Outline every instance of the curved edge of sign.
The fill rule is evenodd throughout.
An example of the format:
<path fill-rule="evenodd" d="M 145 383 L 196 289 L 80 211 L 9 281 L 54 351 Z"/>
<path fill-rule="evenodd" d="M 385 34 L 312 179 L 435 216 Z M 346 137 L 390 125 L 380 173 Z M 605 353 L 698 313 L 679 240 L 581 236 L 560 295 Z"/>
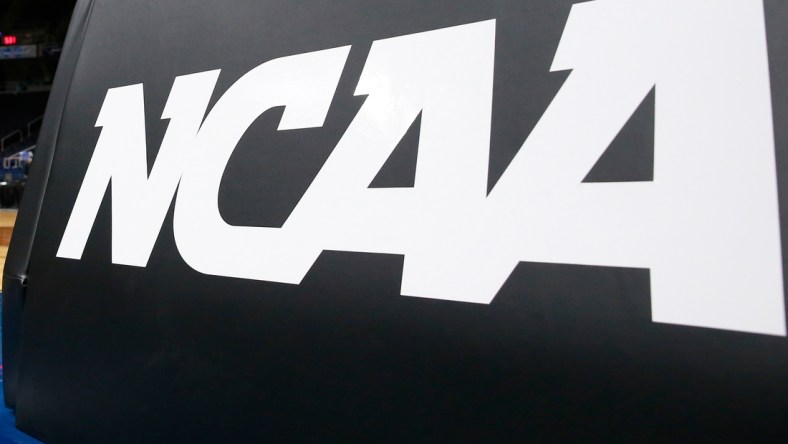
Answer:
<path fill-rule="evenodd" d="M 20 206 L 3 274 L 2 311 L 3 389 L 5 406 L 15 408 L 21 356 L 22 332 L 22 323 L 27 283 L 27 273 L 33 242 L 48 181 L 64 107 L 78 59 L 94 2 L 94 0 L 78 0 L 71 18 L 63 50 L 48 101 L 37 145 L 36 162 L 31 166 L 31 170 Z"/>

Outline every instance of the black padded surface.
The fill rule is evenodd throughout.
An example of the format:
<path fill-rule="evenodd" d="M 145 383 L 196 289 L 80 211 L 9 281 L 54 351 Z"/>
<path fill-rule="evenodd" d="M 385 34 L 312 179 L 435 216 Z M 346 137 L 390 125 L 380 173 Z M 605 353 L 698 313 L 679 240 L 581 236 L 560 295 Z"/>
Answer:
<path fill-rule="evenodd" d="M 353 44 L 325 123 L 321 128 L 276 132 L 282 108 L 263 113 L 242 139 L 229 163 L 218 197 L 223 218 L 234 225 L 281 227 L 365 100 L 352 95 L 373 40 L 496 18 L 496 44 L 489 187 L 493 187 L 569 74 L 549 71 L 572 1 L 321 2 L 302 4 L 290 1 L 234 2 L 232 6 L 210 0 L 178 2 L 96 0 L 78 3 L 44 125 L 36 161 L 14 237 L 4 285 L 23 277 L 28 285 L 4 295 L 4 331 L 6 404 L 16 405 L 19 428 L 41 439 L 62 442 L 226 441 L 486 441 L 493 442 L 782 441 L 788 434 L 785 413 L 788 409 L 788 342 L 782 337 L 655 323 L 651 319 L 648 269 L 521 263 L 489 306 L 400 296 L 403 256 L 324 251 L 299 286 L 198 274 L 183 261 L 174 242 L 172 205 L 146 268 L 111 264 L 111 192 L 106 193 L 81 260 L 61 259 L 55 255 L 101 130 L 93 126 L 108 88 L 144 83 L 148 161 L 151 166 L 168 124 L 159 118 L 175 76 L 222 68 L 210 107 L 243 74 L 268 59 Z M 788 120 L 787 7 L 777 0 L 765 1 L 775 123 Z M 788 126 L 775 124 L 780 201 L 787 196 Z M 613 155 L 597 172 L 602 179 L 651 180 L 647 172 L 631 176 Z M 391 162 L 384 186 L 407 186 L 412 178 L 412 162 Z M 255 150 L 285 144 L 288 150 Z"/>

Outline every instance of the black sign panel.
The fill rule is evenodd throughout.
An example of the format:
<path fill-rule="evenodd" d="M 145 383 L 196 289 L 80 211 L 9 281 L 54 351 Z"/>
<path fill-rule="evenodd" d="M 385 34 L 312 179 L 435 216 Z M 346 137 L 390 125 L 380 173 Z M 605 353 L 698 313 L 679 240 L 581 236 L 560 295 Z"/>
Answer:
<path fill-rule="evenodd" d="M 788 7 L 776 1 L 464 1 L 319 2 L 92 1 L 77 4 L 5 272 L 4 317 L 6 403 L 16 407 L 18 427 L 46 441 L 211 441 L 638 441 L 699 440 L 782 441 L 788 433 L 788 358 L 782 244 L 788 117 Z"/>

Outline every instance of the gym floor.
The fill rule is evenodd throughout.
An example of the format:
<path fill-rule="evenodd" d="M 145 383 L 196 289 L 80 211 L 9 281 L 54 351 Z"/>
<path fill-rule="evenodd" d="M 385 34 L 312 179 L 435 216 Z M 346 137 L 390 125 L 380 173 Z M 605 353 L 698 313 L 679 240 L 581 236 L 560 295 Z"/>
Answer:
<path fill-rule="evenodd" d="M 13 410 L 0 406 L 0 443 L 17 443 L 21 444 L 36 443 L 41 442 L 19 431 L 15 426 L 15 418 Z M 17 211 L 13 210 L 2 209 L 0 212 L 0 275 L 2 275 L 2 271 L 5 261 L 13 227 L 16 219 Z M 2 398 L 2 365 L 0 362 L 0 398 Z M 2 279 L 0 279 L 0 291 L 2 290 Z M 2 331 L 0 328 L 0 344 L 2 337 Z M 0 292 L 0 299 L 3 296 Z"/>

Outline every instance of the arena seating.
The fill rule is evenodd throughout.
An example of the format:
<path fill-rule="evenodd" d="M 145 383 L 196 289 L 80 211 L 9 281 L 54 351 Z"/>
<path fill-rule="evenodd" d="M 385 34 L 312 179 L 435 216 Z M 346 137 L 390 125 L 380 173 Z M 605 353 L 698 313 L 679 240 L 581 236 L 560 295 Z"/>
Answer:
<path fill-rule="evenodd" d="M 19 129 L 23 129 L 24 137 L 28 136 L 26 127 L 28 123 L 37 117 L 43 114 L 48 96 L 48 92 L 30 92 L 32 93 L 9 94 L 0 94 L 0 138 L 4 137 L 13 131 Z"/>

